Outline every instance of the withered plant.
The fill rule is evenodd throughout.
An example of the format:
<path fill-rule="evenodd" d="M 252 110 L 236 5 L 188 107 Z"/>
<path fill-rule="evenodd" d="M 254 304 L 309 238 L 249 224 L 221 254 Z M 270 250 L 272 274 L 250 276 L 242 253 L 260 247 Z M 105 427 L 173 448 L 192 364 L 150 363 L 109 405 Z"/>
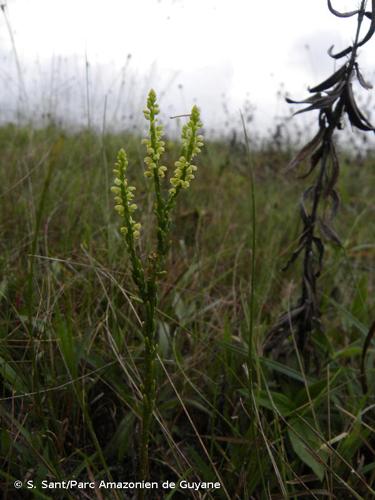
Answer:
<path fill-rule="evenodd" d="M 371 11 L 366 10 L 367 0 L 362 0 L 358 9 L 350 12 L 340 12 L 333 7 L 331 0 L 328 0 L 328 7 L 331 13 L 340 18 L 357 17 L 357 27 L 353 44 L 336 53 L 333 46 L 328 50 L 328 55 L 336 61 L 344 61 L 332 75 L 321 83 L 309 89 L 311 96 L 301 101 L 287 99 L 288 103 L 308 105 L 294 114 L 298 114 L 318 110 L 318 133 L 297 154 L 289 165 L 289 170 L 294 169 L 304 162 L 308 162 L 309 168 L 300 178 L 311 178 L 315 175 L 313 183 L 304 190 L 300 202 L 300 211 L 303 227 L 297 246 L 284 269 L 286 269 L 300 257 L 303 259 L 303 270 L 301 295 L 297 303 L 288 311 L 282 315 L 269 333 L 265 349 L 270 350 L 278 343 L 279 335 L 288 333 L 293 329 L 297 334 L 297 343 L 307 362 L 309 357 L 311 334 L 321 328 L 320 299 L 317 284 L 318 279 L 321 274 L 325 247 L 324 241 L 329 240 L 336 244 L 341 244 L 338 237 L 331 224 L 339 207 L 339 197 L 336 187 L 340 171 L 340 165 L 335 143 L 335 133 L 343 129 L 344 124 L 347 120 L 351 126 L 366 132 L 375 132 L 374 127 L 357 105 L 353 91 L 353 82 L 355 78 L 366 91 L 373 87 L 363 78 L 357 61 L 358 49 L 366 44 L 375 33 L 375 0 L 371 2 Z M 361 36 L 362 29 L 368 18 L 370 23 L 365 35 Z"/>

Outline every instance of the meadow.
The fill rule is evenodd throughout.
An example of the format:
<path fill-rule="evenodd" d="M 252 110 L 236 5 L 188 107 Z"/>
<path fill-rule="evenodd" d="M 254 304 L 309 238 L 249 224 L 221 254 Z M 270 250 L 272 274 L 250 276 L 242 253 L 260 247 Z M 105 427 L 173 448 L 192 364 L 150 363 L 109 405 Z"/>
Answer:
<path fill-rule="evenodd" d="M 293 328 L 268 347 L 267 334 L 282 312 L 291 308 L 300 291 L 301 263 L 281 271 L 296 246 L 301 227 L 297 206 L 304 181 L 285 169 L 293 153 L 290 145 L 269 140 L 256 147 L 239 137 L 231 141 L 206 139 L 198 164 L 197 178 L 176 206 L 171 229 L 171 244 L 165 263 L 166 274 L 160 282 L 157 321 L 156 397 L 149 451 L 149 478 L 159 486 L 147 491 L 146 498 L 226 498 L 230 499 L 375 498 L 374 403 L 373 391 L 374 351 L 372 343 L 365 358 L 369 392 L 362 393 L 360 364 L 363 344 L 373 317 L 375 233 L 373 191 L 375 175 L 371 153 L 359 159 L 342 150 L 338 188 L 342 204 L 334 224 L 343 246 L 327 242 L 319 295 L 323 328 L 311 334 L 311 364 L 307 371 L 299 353 Z M 0 480 L 4 498 L 132 498 L 141 493 L 127 484 L 139 480 L 140 395 L 142 391 L 143 340 L 139 318 L 140 300 L 130 272 L 129 259 L 122 240 L 110 190 L 113 180 L 112 170 L 118 150 L 125 146 L 130 159 L 129 180 L 137 187 L 138 215 L 143 227 L 139 251 L 146 256 L 156 236 L 151 191 L 144 176 L 144 150 L 139 137 L 126 133 L 68 132 L 54 125 L 39 129 L 10 125 L 0 128 L 1 188 L 0 237 L 0 349 L 1 401 Z M 172 169 L 180 147 L 177 140 L 167 140 L 165 165 Z M 49 489 L 48 484 L 72 479 L 82 482 L 81 488 Z M 128 482 L 120 489 L 98 488 L 99 481 Z M 95 483 L 94 490 L 83 486 L 84 481 Z M 14 489 L 15 480 L 23 481 L 22 489 Z M 174 488 L 163 485 L 167 481 L 176 483 Z"/>
<path fill-rule="evenodd" d="M 43 123 L 21 116 L 23 75 L 5 5 L 1 5 L 13 48 L 21 92 L 14 123 L 3 120 L 0 130 L 0 487 L 3 499 L 225 499 L 230 500 L 375 499 L 374 302 L 375 287 L 374 152 L 367 135 L 375 131 L 371 119 L 371 98 L 365 102 L 357 96 L 359 86 L 369 91 L 372 87 L 359 70 L 357 53 L 375 34 L 375 1 L 362 0 L 356 11 L 340 12 L 327 0 L 329 12 L 339 18 L 357 17 L 357 28 L 351 45 L 338 51 L 332 46 L 327 53 L 335 61 L 333 74 L 312 88 L 302 102 L 286 97 L 296 114 L 319 111 L 306 129 L 291 133 L 287 122 L 274 121 L 274 130 L 260 140 L 252 124 L 253 107 L 245 107 L 240 130 L 227 120 L 232 135 L 211 134 L 204 128 L 204 111 L 193 105 L 190 113 L 172 117 L 181 134 L 163 135 L 156 93 L 150 89 L 144 111 L 145 137 L 138 128 L 106 129 L 106 100 L 101 132 L 91 123 L 89 65 L 86 55 L 86 124 L 76 129 L 60 126 L 55 115 L 42 112 Z"/>

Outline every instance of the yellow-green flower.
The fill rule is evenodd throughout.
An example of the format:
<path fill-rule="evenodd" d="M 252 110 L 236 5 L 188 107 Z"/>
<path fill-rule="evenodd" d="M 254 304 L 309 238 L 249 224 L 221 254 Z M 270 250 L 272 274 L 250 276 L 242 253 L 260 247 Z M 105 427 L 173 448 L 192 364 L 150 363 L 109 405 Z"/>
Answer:
<path fill-rule="evenodd" d="M 194 157 L 200 152 L 203 145 L 203 136 L 198 134 L 199 129 L 203 126 L 200 120 L 200 113 L 197 106 L 193 106 L 190 117 L 189 122 L 183 126 L 181 138 L 182 142 L 181 155 L 175 163 L 175 170 L 173 176 L 170 180 L 172 187 L 169 191 L 171 196 L 175 196 L 178 189 L 187 189 L 194 178 L 194 173 L 197 169 L 197 167 L 191 163 Z"/>
<path fill-rule="evenodd" d="M 155 92 L 152 88 L 148 94 L 147 105 L 144 114 L 145 118 L 150 122 L 149 129 L 149 137 L 144 139 L 142 142 L 146 147 L 147 155 L 144 159 L 147 169 L 144 175 L 152 178 L 155 174 L 160 178 L 164 178 L 167 170 L 165 166 L 159 164 L 161 157 L 165 150 L 165 143 L 162 139 L 163 135 L 163 127 L 160 123 L 159 125 L 156 117 L 160 111 L 157 101 Z"/>
<path fill-rule="evenodd" d="M 126 177 L 126 172 L 128 165 L 127 155 L 124 149 L 120 149 L 117 158 L 113 172 L 115 176 L 114 185 L 110 190 L 114 193 L 115 209 L 124 220 L 124 224 L 120 229 L 121 233 L 129 236 L 135 239 L 138 239 L 140 235 L 141 224 L 136 222 L 133 218 L 131 214 L 133 214 L 137 208 L 137 205 L 132 201 L 134 198 L 134 192 L 136 188 L 128 185 L 128 181 Z"/>

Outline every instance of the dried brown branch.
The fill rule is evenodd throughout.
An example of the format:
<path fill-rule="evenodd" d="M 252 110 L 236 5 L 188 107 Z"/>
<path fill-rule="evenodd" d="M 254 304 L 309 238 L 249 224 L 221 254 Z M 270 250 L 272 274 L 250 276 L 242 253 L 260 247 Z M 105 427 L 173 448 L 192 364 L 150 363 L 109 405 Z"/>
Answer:
<path fill-rule="evenodd" d="M 300 214 L 303 226 L 298 245 L 285 268 L 289 267 L 303 253 L 303 272 L 300 298 L 291 311 L 283 314 L 270 331 L 268 338 L 274 342 L 276 333 L 285 334 L 291 327 L 297 330 L 299 348 L 305 355 L 306 364 L 308 364 L 308 343 L 312 332 L 321 328 L 320 317 L 320 303 L 317 282 L 322 270 L 324 251 L 324 240 L 328 240 L 336 244 L 340 244 L 340 239 L 332 227 L 332 221 L 338 209 L 339 203 L 338 193 L 335 189 L 340 170 L 339 160 L 336 151 L 334 137 L 335 132 L 342 129 L 342 121 L 345 115 L 352 126 L 364 131 L 375 131 L 374 127 L 357 105 L 352 88 L 353 77 L 357 78 L 362 87 L 369 90 L 372 86 L 365 81 L 358 67 L 357 58 L 358 48 L 368 42 L 375 32 L 375 0 L 372 0 L 372 12 L 365 12 L 365 0 L 362 0 L 359 10 L 341 13 L 333 8 L 332 3 L 328 0 L 328 8 L 336 17 L 349 17 L 357 15 L 357 29 L 353 45 L 334 55 L 330 49 L 329 53 L 335 60 L 351 55 L 342 66 L 329 77 L 319 84 L 309 89 L 311 96 L 301 101 L 286 99 L 289 103 L 309 105 L 295 114 L 317 110 L 319 111 L 318 120 L 319 129 L 314 138 L 301 149 L 289 165 L 288 170 L 294 169 L 308 159 L 310 166 L 302 178 L 306 178 L 317 172 L 313 184 L 304 191 L 300 203 Z M 370 19 L 370 26 L 365 36 L 360 38 L 362 23 L 365 17 Z M 326 216 L 321 207 L 323 201 L 331 206 L 330 215 Z"/>

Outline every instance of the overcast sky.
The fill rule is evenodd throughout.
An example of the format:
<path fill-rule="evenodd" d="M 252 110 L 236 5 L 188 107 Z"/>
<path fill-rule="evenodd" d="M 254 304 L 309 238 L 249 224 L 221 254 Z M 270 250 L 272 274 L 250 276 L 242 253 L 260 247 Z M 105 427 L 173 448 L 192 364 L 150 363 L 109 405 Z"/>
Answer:
<path fill-rule="evenodd" d="M 87 120 L 87 103 L 89 103 L 91 122 L 98 125 L 105 118 L 108 124 L 130 120 L 136 115 L 148 89 L 154 87 L 167 114 L 186 113 L 194 102 L 199 103 L 208 128 L 221 128 L 232 115 L 238 117 L 239 109 L 248 110 L 250 104 L 255 107 L 256 122 L 260 127 L 269 125 L 274 116 L 288 114 L 288 106 L 276 97 L 281 87 L 297 98 L 304 96 L 307 86 L 318 82 L 333 70 L 334 64 L 325 52 L 333 43 L 338 49 L 351 42 L 355 29 L 355 21 L 348 19 L 340 20 L 329 14 L 325 0 L 59 0 L 8 0 L 6 10 L 13 34 L 21 68 L 21 77 L 17 70 L 4 15 L 0 21 L 0 41 L 2 98 L 1 105 L 4 114 L 11 113 L 20 103 L 19 96 L 34 114 L 50 113 L 79 120 Z M 369 77 L 373 76 L 374 41 L 363 49 L 360 61 Z M 353 9 L 359 4 L 357 0 L 335 0 L 336 7 Z M 86 58 L 89 65 L 86 73 Z"/>

